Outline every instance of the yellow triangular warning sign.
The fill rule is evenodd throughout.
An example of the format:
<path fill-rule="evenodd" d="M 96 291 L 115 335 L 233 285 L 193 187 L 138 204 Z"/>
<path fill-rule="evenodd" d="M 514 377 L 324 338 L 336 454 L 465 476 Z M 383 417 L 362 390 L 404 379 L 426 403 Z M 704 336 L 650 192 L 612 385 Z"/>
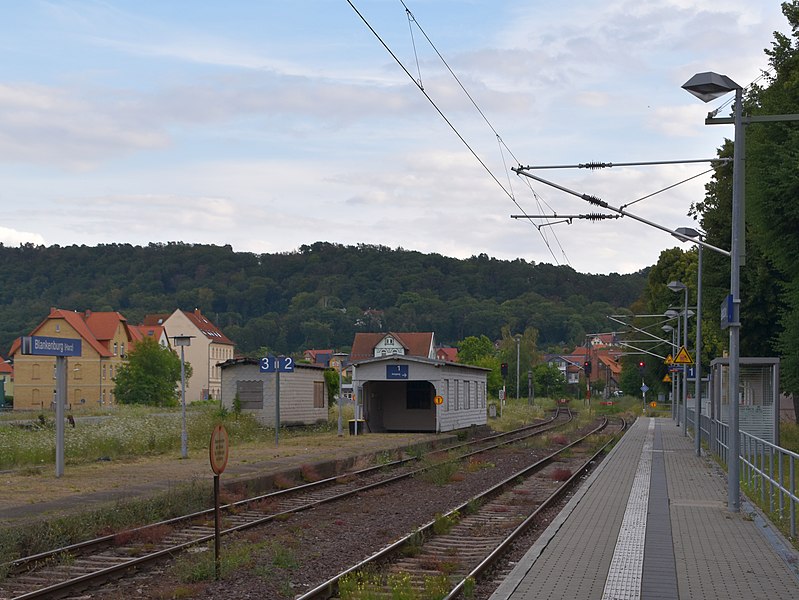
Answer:
<path fill-rule="evenodd" d="M 693 360 L 689 354 L 684 346 L 680 348 L 680 349 L 677 355 L 673 361 L 676 364 L 693 364 Z"/>
<path fill-rule="evenodd" d="M 669 375 L 667 374 L 663 377 L 662 381 L 666 383 L 670 383 L 672 381 Z"/>
<path fill-rule="evenodd" d="M 664 361 L 664 364 L 669 365 L 673 364 L 674 361 L 672 356 L 673 355 L 669 354 Z"/>

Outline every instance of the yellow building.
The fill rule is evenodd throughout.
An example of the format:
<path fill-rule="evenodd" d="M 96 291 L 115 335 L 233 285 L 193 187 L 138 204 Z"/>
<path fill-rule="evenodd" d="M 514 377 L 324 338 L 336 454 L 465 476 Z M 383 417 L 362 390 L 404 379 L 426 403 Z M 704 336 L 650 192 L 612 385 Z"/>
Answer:
<path fill-rule="evenodd" d="M 171 314 L 154 314 L 145 316 L 144 325 L 160 325 L 165 329 L 167 338 L 173 341 L 175 336 L 186 336 L 190 338 L 190 345 L 183 347 L 185 361 L 191 364 L 192 374 L 186 385 L 186 399 L 187 403 L 212 399 L 221 400 L 222 378 L 220 364 L 234 357 L 235 345 L 218 327 L 202 314 L 196 307 L 192 313 L 178 309 Z M 179 356 L 181 350 L 175 348 Z"/>
<path fill-rule="evenodd" d="M 77 312 L 51 308 L 50 314 L 29 335 L 81 339 L 81 356 L 67 358 L 67 408 L 97 407 L 114 403 L 114 377 L 136 338 L 130 329 L 124 316 L 117 312 Z M 54 410 L 55 394 L 55 358 L 49 356 L 25 355 L 21 354 L 21 340 L 17 339 L 12 346 L 10 352 L 14 365 L 14 410 Z"/>

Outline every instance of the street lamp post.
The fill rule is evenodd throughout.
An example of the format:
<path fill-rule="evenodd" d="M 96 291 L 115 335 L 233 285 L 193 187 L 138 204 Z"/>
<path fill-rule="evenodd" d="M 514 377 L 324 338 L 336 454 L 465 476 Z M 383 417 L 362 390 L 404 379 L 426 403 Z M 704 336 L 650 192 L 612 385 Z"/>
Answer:
<path fill-rule="evenodd" d="M 679 316 L 679 312 L 673 309 L 669 309 L 664 314 L 671 319 L 676 319 L 677 326 L 677 330 L 674 347 L 674 355 L 676 357 L 680 342 L 681 336 L 682 324 Z M 673 404 L 676 403 L 676 424 L 679 428 L 681 422 L 680 405 L 680 384 L 675 382 L 675 392 L 673 402 Z M 685 385 L 684 380 L 681 385 Z"/>
<path fill-rule="evenodd" d="M 698 244 L 697 275 L 696 327 L 695 354 L 695 406 L 696 416 L 695 451 L 697 456 L 701 456 L 701 378 L 702 374 L 701 367 L 702 327 L 701 316 L 702 318 L 702 279 L 703 257 L 703 246 Z M 675 230 L 677 232 L 692 238 L 702 238 L 701 233 L 694 229 L 689 227 L 682 227 Z"/>
<path fill-rule="evenodd" d="M 663 331 L 671 334 L 671 353 L 672 355 L 676 354 L 676 329 L 672 326 L 667 324 L 662 326 Z M 676 378 L 671 378 L 671 406 L 672 418 L 675 419 L 678 413 L 676 407 L 675 399 L 676 395 Z"/>
<path fill-rule="evenodd" d="M 173 336 L 173 344 L 181 349 L 181 396 L 182 418 L 181 443 L 181 455 L 183 459 L 188 458 L 188 438 L 187 431 L 186 408 L 185 379 L 185 361 L 184 348 L 191 345 L 191 339 L 195 336 L 178 335 L 180 336 Z"/>
<path fill-rule="evenodd" d="M 679 281 L 672 281 L 667 286 L 671 291 L 675 292 L 684 291 L 683 333 L 683 346 L 687 351 L 688 307 L 688 289 L 686 285 Z M 687 366 L 683 364 L 683 387 L 682 391 L 683 405 L 683 410 L 684 436 L 687 436 L 687 395 L 688 391 L 687 386 Z"/>
<path fill-rule="evenodd" d="M 342 411 L 342 402 L 343 398 L 342 393 L 343 365 L 343 361 L 348 355 L 345 353 L 335 353 L 333 356 L 338 359 L 339 373 L 338 398 L 337 402 L 338 414 L 337 432 L 339 437 L 343 436 Z"/>
<path fill-rule="evenodd" d="M 744 142 L 742 87 L 728 77 L 711 72 L 703 72 L 695 75 L 681 87 L 706 103 L 733 91 L 735 93 L 733 122 L 734 132 L 731 244 L 730 293 L 732 304 L 732 314 L 729 320 L 729 386 L 728 397 L 730 406 L 729 417 L 728 456 L 728 510 L 732 512 L 740 512 L 739 454 L 739 405 L 740 323 L 740 268 L 744 247 L 743 243 L 744 207 Z"/>

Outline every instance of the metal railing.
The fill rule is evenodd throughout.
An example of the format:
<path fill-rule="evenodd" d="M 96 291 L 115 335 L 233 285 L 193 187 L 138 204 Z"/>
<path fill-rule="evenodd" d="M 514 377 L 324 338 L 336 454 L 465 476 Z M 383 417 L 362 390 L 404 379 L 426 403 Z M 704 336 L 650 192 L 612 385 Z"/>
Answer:
<path fill-rule="evenodd" d="M 797 538 L 797 511 L 799 507 L 799 496 L 797 492 L 796 477 L 799 466 L 799 454 L 798 454 L 740 430 L 739 446 L 740 450 L 741 479 L 751 493 L 759 496 L 760 506 L 769 512 L 771 518 L 781 524 L 786 524 L 793 540 Z M 707 442 L 708 447 L 726 466 L 728 455 L 728 426 L 724 423 L 710 418 L 706 415 L 700 415 L 700 429 L 701 441 Z M 688 431 L 695 431 L 694 411 L 689 409 L 687 419 Z"/>

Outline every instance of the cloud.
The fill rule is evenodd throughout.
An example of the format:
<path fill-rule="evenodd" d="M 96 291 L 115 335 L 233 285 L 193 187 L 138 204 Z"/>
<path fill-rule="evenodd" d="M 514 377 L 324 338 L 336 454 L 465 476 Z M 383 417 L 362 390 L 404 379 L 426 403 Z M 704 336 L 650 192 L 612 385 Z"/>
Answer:
<path fill-rule="evenodd" d="M 20 231 L 1 226 L 0 227 L 0 244 L 11 246 L 16 246 L 27 243 L 31 243 L 35 245 L 45 245 L 45 239 L 42 235 L 30 232 Z"/>

